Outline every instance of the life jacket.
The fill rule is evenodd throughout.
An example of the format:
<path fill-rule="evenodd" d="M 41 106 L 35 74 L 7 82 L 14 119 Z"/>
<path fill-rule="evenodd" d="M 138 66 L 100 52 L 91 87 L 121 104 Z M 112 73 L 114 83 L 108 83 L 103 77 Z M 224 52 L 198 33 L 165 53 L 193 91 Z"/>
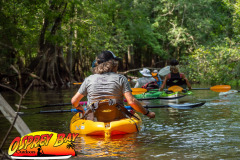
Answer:
<path fill-rule="evenodd" d="M 158 73 L 156 73 L 152 72 L 151 74 L 154 79 L 156 79 L 156 81 L 159 81 Z"/>
<path fill-rule="evenodd" d="M 151 82 L 147 83 L 141 87 L 144 88 L 148 90 L 153 89 L 158 89 L 159 87 L 157 83 L 157 81 L 153 81 Z"/>
<path fill-rule="evenodd" d="M 161 87 L 162 81 L 158 73 L 156 73 L 152 72 L 151 74 L 156 81 L 159 89 L 160 85 Z"/>
<path fill-rule="evenodd" d="M 186 85 L 186 81 L 187 80 L 183 79 L 183 73 L 170 73 L 166 76 L 168 76 L 168 81 L 167 79 L 166 85 L 169 87 L 176 85 L 180 86 L 185 85 Z"/>
<path fill-rule="evenodd" d="M 124 106 L 117 103 L 115 99 L 104 99 L 106 100 L 101 100 L 97 102 L 93 103 L 88 106 L 88 108 L 83 117 L 83 119 L 91 120 L 101 122 L 110 122 L 115 120 L 119 120 L 125 118 L 129 118 L 133 116 L 135 117 L 134 115 L 127 110 Z"/>

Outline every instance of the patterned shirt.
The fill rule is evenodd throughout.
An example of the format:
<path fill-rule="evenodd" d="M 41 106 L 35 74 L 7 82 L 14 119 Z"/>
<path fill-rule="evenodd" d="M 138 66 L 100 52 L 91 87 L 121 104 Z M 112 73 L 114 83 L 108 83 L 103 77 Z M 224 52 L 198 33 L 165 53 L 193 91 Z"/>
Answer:
<path fill-rule="evenodd" d="M 153 81 L 157 81 L 152 77 L 143 77 L 138 79 L 136 84 L 135 84 L 134 88 L 140 88 L 146 84 Z"/>

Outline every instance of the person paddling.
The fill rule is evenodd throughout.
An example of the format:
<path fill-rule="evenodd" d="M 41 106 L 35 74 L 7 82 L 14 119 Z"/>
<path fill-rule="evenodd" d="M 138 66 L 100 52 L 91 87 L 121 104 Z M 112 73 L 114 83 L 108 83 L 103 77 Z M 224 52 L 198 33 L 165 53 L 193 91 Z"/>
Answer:
<path fill-rule="evenodd" d="M 75 108 L 83 111 L 83 106 L 80 105 L 79 102 L 85 95 L 88 99 L 88 109 L 91 108 L 91 104 L 95 104 L 95 103 L 100 101 L 109 100 L 109 106 L 113 99 L 115 102 L 114 104 L 124 105 L 123 101 L 125 97 L 129 105 L 137 111 L 151 118 L 155 118 L 155 113 L 147 110 L 136 99 L 132 94 L 132 91 L 128 82 L 127 78 L 123 75 L 116 73 L 118 68 L 118 62 L 120 58 L 116 56 L 110 51 L 103 51 L 96 57 L 96 61 L 93 68 L 93 74 L 86 78 L 80 87 L 78 91 L 72 98 L 71 103 Z M 119 109 L 114 111 L 114 115 L 108 115 L 112 112 L 104 112 L 94 113 L 93 116 L 102 116 L 97 114 L 103 114 L 112 119 L 116 120 L 120 118 L 119 113 Z M 91 118 L 89 115 L 86 119 Z"/>
<path fill-rule="evenodd" d="M 186 77 L 183 73 L 179 73 L 179 69 L 178 66 L 179 62 L 178 61 L 174 59 L 175 60 L 171 60 L 170 65 L 170 73 L 165 76 L 163 83 L 159 90 L 162 91 L 164 88 L 166 84 L 167 88 L 168 88 L 175 85 L 179 86 L 183 86 L 187 85 L 188 89 L 191 90 L 191 85 L 187 78 Z"/>
<path fill-rule="evenodd" d="M 135 84 L 134 88 L 140 88 L 147 84 L 147 83 L 154 82 L 155 82 L 155 80 L 152 76 L 150 70 L 146 68 L 142 68 L 144 69 L 140 71 L 139 72 L 144 76 L 138 79 L 137 80 L 136 84 Z"/>

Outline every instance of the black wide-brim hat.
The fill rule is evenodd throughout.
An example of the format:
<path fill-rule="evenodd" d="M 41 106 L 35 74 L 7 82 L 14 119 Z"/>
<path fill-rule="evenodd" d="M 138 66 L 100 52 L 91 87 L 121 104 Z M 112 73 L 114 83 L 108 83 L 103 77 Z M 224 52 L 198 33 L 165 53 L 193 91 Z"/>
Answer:
<path fill-rule="evenodd" d="M 102 51 L 97 57 L 97 63 L 99 64 L 103 63 L 112 59 L 117 60 L 121 60 L 121 58 L 117 57 L 113 52 L 109 51 Z"/>

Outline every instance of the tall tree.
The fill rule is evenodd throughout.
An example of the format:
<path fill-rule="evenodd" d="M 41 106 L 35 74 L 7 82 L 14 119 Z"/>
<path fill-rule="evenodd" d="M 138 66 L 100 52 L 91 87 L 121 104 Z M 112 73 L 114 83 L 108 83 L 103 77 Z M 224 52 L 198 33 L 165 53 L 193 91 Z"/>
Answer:
<path fill-rule="evenodd" d="M 61 85 L 68 82 L 70 79 L 70 73 L 68 68 L 65 62 L 63 54 L 63 46 L 61 46 L 61 39 L 58 38 L 61 33 L 61 27 L 64 16 L 66 12 L 67 6 L 67 2 L 63 0 L 61 1 L 50 1 L 49 4 L 49 9 L 46 11 L 42 27 L 39 38 L 39 49 L 38 54 L 34 61 L 30 65 L 34 70 L 39 77 L 46 81 L 51 83 L 53 85 Z"/>

